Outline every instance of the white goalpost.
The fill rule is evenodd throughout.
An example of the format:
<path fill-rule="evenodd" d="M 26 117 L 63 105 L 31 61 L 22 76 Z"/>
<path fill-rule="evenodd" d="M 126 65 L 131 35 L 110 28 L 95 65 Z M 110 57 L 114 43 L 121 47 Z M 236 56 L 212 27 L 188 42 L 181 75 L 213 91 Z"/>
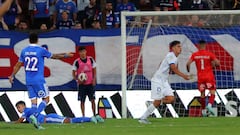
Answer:
<path fill-rule="evenodd" d="M 228 112 L 221 110 L 222 106 L 228 104 L 225 102 L 232 98 L 225 95 L 231 95 L 238 97 L 239 94 L 235 90 L 240 88 L 240 57 L 239 53 L 240 49 L 240 11 L 236 10 L 208 10 L 204 11 L 173 11 L 169 12 L 153 11 L 121 12 L 121 49 L 122 58 L 121 62 L 122 66 L 121 76 L 122 106 L 122 118 L 127 118 L 127 98 L 127 92 L 135 90 L 146 90 L 150 91 L 150 81 L 151 77 L 156 70 L 159 64 L 169 50 L 168 43 L 174 40 L 179 40 L 182 45 L 182 52 L 179 58 L 178 69 L 186 73 L 185 64 L 191 53 L 197 51 L 197 45 L 199 40 L 203 39 L 207 41 L 208 45 L 207 49 L 215 54 L 221 62 L 221 66 L 214 70 L 217 83 L 217 90 L 220 94 L 216 96 L 216 106 L 219 116 L 221 116 Z M 175 92 L 177 98 L 175 103 L 171 106 L 167 106 L 163 112 L 170 112 L 174 118 L 174 116 L 198 116 L 197 112 L 192 113 L 192 107 L 190 102 L 195 102 L 194 98 L 184 100 L 186 93 L 194 93 L 191 95 L 198 95 L 196 80 L 192 81 L 186 81 L 179 77 L 171 73 L 169 81 Z M 221 94 L 223 90 L 235 91 L 235 94 L 225 94 L 227 93 Z M 196 75 L 196 70 L 194 64 L 191 67 L 191 72 Z M 130 16 L 134 17 L 135 21 L 131 22 L 126 19 Z M 164 116 L 170 116 L 168 113 Z M 161 113 L 161 107 L 159 112 Z"/>

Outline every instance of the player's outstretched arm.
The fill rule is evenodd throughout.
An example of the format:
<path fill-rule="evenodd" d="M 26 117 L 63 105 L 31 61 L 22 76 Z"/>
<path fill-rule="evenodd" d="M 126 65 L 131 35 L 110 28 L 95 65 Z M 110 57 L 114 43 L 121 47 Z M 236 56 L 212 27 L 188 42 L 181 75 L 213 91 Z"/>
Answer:
<path fill-rule="evenodd" d="M 189 80 L 191 78 L 189 76 L 179 71 L 176 65 L 175 64 L 171 64 L 170 67 L 170 68 L 172 71 L 186 80 Z"/>
<path fill-rule="evenodd" d="M 12 75 L 7 78 L 9 78 L 9 82 L 12 83 L 13 83 L 14 77 L 17 73 L 21 67 L 23 63 L 21 62 L 17 62 L 14 67 L 13 70 L 12 74 L 10 74 Z"/>
<path fill-rule="evenodd" d="M 19 123 L 22 123 L 23 122 L 25 118 L 20 117 L 17 121 L 13 122 L 17 124 Z"/>
<path fill-rule="evenodd" d="M 71 53 L 60 53 L 58 54 L 53 54 L 51 58 L 53 59 L 57 59 L 66 58 L 73 57 L 73 54 Z"/>
<path fill-rule="evenodd" d="M 0 17 L 1 17 L 8 11 L 10 7 L 12 2 L 14 1 L 12 0 L 5 0 L 5 2 L 1 5 L 0 10 Z"/>

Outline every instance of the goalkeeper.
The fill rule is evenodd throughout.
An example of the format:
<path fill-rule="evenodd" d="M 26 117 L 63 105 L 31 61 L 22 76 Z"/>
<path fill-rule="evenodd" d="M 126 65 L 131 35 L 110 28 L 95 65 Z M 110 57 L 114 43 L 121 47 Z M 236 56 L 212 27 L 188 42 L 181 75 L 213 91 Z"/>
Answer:
<path fill-rule="evenodd" d="M 215 96 L 216 84 L 215 77 L 213 72 L 213 68 L 220 65 L 220 63 L 219 61 L 214 54 L 208 51 L 206 51 L 206 43 L 204 40 L 200 40 L 199 43 L 199 50 L 191 55 L 191 56 L 186 65 L 187 71 L 190 72 L 190 66 L 192 62 L 195 62 L 197 70 L 198 84 L 198 88 L 201 94 L 201 97 L 200 101 L 202 110 L 202 116 L 207 116 L 207 111 L 211 113 L 213 115 L 215 115 L 215 111 L 214 113 L 212 106 L 214 102 Z M 209 101 L 207 107 L 206 106 L 205 91 L 207 88 L 210 92 L 210 96 Z"/>

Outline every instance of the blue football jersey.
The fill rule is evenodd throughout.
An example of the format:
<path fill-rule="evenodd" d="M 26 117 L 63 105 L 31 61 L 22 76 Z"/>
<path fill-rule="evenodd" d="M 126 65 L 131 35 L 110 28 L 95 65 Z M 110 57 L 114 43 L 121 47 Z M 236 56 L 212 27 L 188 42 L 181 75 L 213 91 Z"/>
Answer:
<path fill-rule="evenodd" d="M 25 108 L 23 112 L 21 117 L 24 118 L 29 122 L 31 122 L 30 118 L 29 117 L 37 111 L 31 108 Z M 46 116 L 42 114 L 39 114 L 37 118 L 37 121 L 40 123 L 44 123 L 44 120 Z"/>
<path fill-rule="evenodd" d="M 41 84 L 45 83 L 44 74 L 44 58 L 50 58 L 52 55 L 52 53 L 51 53 L 42 47 L 39 46 L 35 44 L 30 44 L 29 46 L 23 49 L 20 56 L 19 61 L 24 63 L 25 72 L 26 76 L 26 85 L 37 84 Z"/>
<path fill-rule="evenodd" d="M 26 119 L 26 120 L 30 122 L 31 121 L 29 117 L 36 111 L 31 108 L 25 108 L 23 112 L 21 117 Z"/>

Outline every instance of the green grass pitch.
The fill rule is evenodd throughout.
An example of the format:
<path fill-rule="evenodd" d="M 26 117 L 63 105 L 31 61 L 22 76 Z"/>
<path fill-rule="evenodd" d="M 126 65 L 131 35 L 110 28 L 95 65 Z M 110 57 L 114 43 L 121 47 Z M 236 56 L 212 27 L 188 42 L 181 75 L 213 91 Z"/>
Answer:
<path fill-rule="evenodd" d="M 240 117 L 229 118 L 225 117 L 193 118 L 167 118 L 155 119 L 153 118 L 149 120 L 153 123 L 147 125 L 139 124 L 136 119 L 106 119 L 105 123 L 94 124 L 94 123 L 70 124 L 42 124 L 47 129 L 43 130 L 38 130 L 34 128 L 32 124 L 16 124 L 1 122 L 0 125 L 0 135 L 231 135 L 235 135 L 240 134 Z"/>

